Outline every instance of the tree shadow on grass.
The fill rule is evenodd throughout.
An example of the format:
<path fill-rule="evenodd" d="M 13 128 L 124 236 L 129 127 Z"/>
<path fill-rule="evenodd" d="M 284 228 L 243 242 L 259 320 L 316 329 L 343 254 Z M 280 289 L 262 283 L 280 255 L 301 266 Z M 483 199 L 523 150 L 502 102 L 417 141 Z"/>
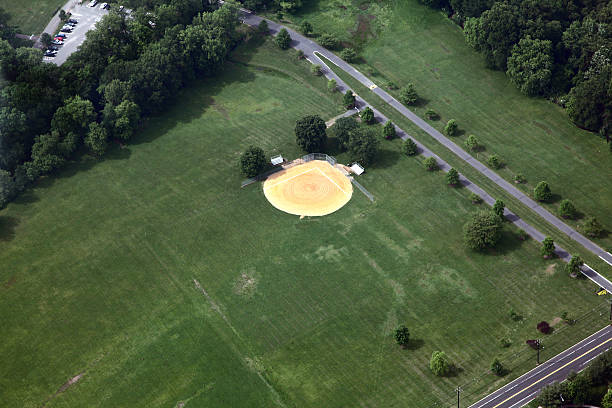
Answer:
<path fill-rule="evenodd" d="M 396 164 L 399 159 L 401 155 L 397 150 L 384 149 L 380 149 L 377 154 L 373 163 L 369 167 L 378 169 L 387 168 L 392 166 Z"/>
<path fill-rule="evenodd" d="M 408 343 L 404 348 L 404 349 L 409 350 L 417 350 L 421 348 L 425 343 L 423 339 L 417 339 L 419 338 L 415 339 L 410 339 Z"/>
<path fill-rule="evenodd" d="M 501 232 L 501 237 L 498 243 L 494 248 L 490 248 L 482 253 L 495 256 L 500 255 L 505 255 L 510 253 L 520 248 L 523 242 L 518 238 L 517 234 L 511 231 L 505 224 Z"/>
<path fill-rule="evenodd" d="M 339 139 L 335 137 L 328 137 L 326 144 L 325 149 L 328 155 L 335 156 L 339 155 L 344 151 L 341 147 Z"/>
<path fill-rule="evenodd" d="M 554 204 L 560 202 L 562 198 L 560 194 L 552 193 L 551 196 L 550 200 L 548 200 L 548 203 Z"/>
<path fill-rule="evenodd" d="M 22 205 L 33 203 L 39 201 L 39 197 L 31 190 L 33 189 L 27 189 L 19 195 L 14 201 L 13 199 L 13 203 L 17 204 Z"/>
<path fill-rule="evenodd" d="M 7 242 L 12 240 L 15 236 L 15 230 L 20 221 L 16 218 L 11 216 L 0 216 L 0 242 Z"/>

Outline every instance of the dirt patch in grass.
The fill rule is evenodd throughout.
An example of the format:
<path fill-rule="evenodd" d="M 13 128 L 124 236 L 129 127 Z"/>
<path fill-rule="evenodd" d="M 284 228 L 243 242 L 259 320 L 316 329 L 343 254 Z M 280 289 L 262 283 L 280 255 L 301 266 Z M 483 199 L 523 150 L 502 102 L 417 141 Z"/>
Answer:
<path fill-rule="evenodd" d="M 372 37 L 371 23 L 376 17 L 372 15 L 359 15 L 357 19 L 357 26 L 356 30 L 352 33 L 354 37 L 362 41 L 367 40 L 371 35 Z"/>
<path fill-rule="evenodd" d="M 543 130 L 548 134 L 552 134 L 552 130 L 550 128 L 543 124 L 536 121 L 533 121 L 533 124 L 537 127 Z"/>
<path fill-rule="evenodd" d="M 550 323 L 549 325 L 552 327 L 553 327 L 563 321 L 562 320 L 560 317 L 555 317 Z"/>
<path fill-rule="evenodd" d="M 221 104 L 217 103 L 213 98 L 212 107 L 227 120 L 230 120 L 229 113 Z"/>
<path fill-rule="evenodd" d="M 251 270 L 247 272 L 242 272 L 236 280 L 234 284 L 234 291 L 237 295 L 247 297 L 251 297 L 255 293 L 257 286 L 258 281 Z"/>
<path fill-rule="evenodd" d="M 554 274 L 556 270 L 557 264 L 551 264 L 546 267 L 545 272 L 546 275 L 550 276 L 554 275 Z"/>
<path fill-rule="evenodd" d="M 65 383 L 50 397 L 41 405 L 41 408 L 44 408 L 48 403 L 50 401 L 56 397 L 60 394 L 66 391 L 69 387 L 73 385 L 77 382 L 83 377 L 84 373 L 85 372 L 83 372 L 70 379 Z"/>

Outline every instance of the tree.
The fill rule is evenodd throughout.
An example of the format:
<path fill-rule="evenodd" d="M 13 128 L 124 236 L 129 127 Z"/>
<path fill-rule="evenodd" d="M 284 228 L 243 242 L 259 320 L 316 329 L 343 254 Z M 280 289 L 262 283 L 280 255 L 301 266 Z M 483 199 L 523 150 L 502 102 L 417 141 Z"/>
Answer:
<path fill-rule="evenodd" d="M 383 129 L 383 135 L 386 140 L 391 140 L 396 137 L 396 130 L 394 125 L 391 121 L 387 121 L 384 126 Z"/>
<path fill-rule="evenodd" d="M 70 17 L 70 15 L 66 13 L 63 9 L 60 9 L 59 13 L 59 17 L 62 22 L 66 22 Z"/>
<path fill-rule="evenodd" d="M 591 237 L 598 237 L 602 234 L 603 230 L 602 226 L 596 218 L 592 216 L 586 218 L 583 225 L 583 229 L 586 234 Z"/>
<path fill-rule="evenodd" d="M 289 48 L 291 42 L 291 38 L 288 32 L 285 28 L 282 28 L 279 32 L 275 38 L 276 43 L 281 49 L 285 50 Z"/>
<path fill-rule="evenodd" d="M 348 152 L 352 161 L 356 161 L 363 165 L 368 165 L 373 162 L 377 154 L 379 145 L 379 141 L 377 133 L 374 129 L 359 127 L 350 132 L 348 144 Z"/>
<path fill-rule="evenodd" d="M 494 374 L 498 376 L 502 376 L 504 373 L 504 368 L 502 364 L 499 360 L 498 358 L 495 358 L 492 363 L 491 366 L 491 370 Z"/>
<path fill-rule="evenodd" d="M 573 203 L 568 199 L 565 199 L 561 201 L 559 208 L 559 215 L 564 218 L 567 218 L 572 219 L 576 217 L 577 213 L 577 211 Z"/>
<path fill-rule="evenodd" d="M 446 174 L 446 180 L 448 185 L 455 186 L 459 184 L 459 174 L 457 170 L 453 168 L 451 168 Z"/>
<path fill-rule="evenodd" d="M 443 351 L 434 351 L 430 360 L 430 368 L 433 373 L 437 376 L 444 376 L 450 374 L 451 366 L 447 356 Z"/>
<path fill-rule="evenodd" d="M 428 171 L 433 171 L 438 169 L 438 166 L 437 162 L 434 157 L 427 157 L 423 162 L 423 164 Z"/>
<path fill-rule="evenodd" d="M 258 32 L 263 35 L 267 35 L 269 32 L 269 26 L 266 19 L 262 19 L 258 25 Z"/>
<path fill-rule="evenodd" d="M 580 256 L 577 255 L 573 255 L 569 262 L 566 265 L 566 272 L 571 275 L 576 275 L 580 272 L 580 268 L 584 263 Z"/>
<path fill-rule="evenodd" d="M 115 116 L 115 120 L 113 132 L 114 136 L 125 141 L 130 139 L 138 125 L 140 118 L 140 110 L 137 104 L 128 100 L 123 100 L 114 110 Z"/>
<path fill-rule="evenodd" d="M 553 239 L 551 237 L 547 237 L 542 241 L 541 253 L 544 258 L 549 258 L 554 256 L 555 254 L 555 247 Z"/>
<path fill-rule="evenodd" d="M 338 139 L 338 143 L 343 150 L 348 149 L 348 144 L 350 132 L 359 127 L 358 123 L 352 115 L 348 117 L 343 117 L 338 119 L 335 123 L 330 129 L 332 135 Z"/>
<path fill-rule="evenodd" d="M 360 116 L 361 116 L 362 121 L 366 124 L 373 124 L 375 121 L 374 113 L 372 109 L 368 106 L 362 111 Z"/>
<path fill-rule="evenodd" d="M 601 402 L 601 404 L 602 408 L 612 408 L 612 388 L 608 388 L 608 390 L 604 396 Z"/>
<path fill-rule="evenodd" d="M 89 149 L 90 152 L 96 156 L 102 156 L 106 150 L 108 145 L 108 134 L 106 128 L 96 122 L 91 122 L 89 125 L 89 131 L 85 137 L 84 142 L 85 146 Z"/>
<path fill-rule="evenodd" d="M 330 34 L 326 33 L 323 33 L 318 39 L 319 44 L 324 47 L 328 49 L 333 50 L 337 49 L 339 45 L 339 43 L 338 39 L 334 36 Z"/>
<path fill-rule="evenodd" d="M 396 329 L 395 334 L 396 343 L 404 348 L 408 345 L 409 341 L 409 336 L 410 336 L 408 328 L 403 325 Z"/>
<path fill-rule="evenodd" d="M 546 181 L 542 181 L 538 183 L 534 189 L 534 198 L 538 201 L 548 201 L 552 199 L 552 193 L 550 188 L 547 182 Z"/>
<path fill-rule="evenodd" d="M 458 131 L 458 126 L 455 120 L 454 119 L 450 119 L 445 126 L 444 129 L 445 134 L 450 137 L 457 135 Z"/>
<path fill-rule="evenodd" d="M 497 154 L 492 154 L 487 160 L 487 164 L 488 162 L 489 166 L 495 169 L 499 169 L 501 168 L 503 164 L 501 160 Z"/>
<path fill-rule="evenodd" d="M 439 114 L 438 116 L 437 112 L 430 108 L 425 112 L 426 117 L 431 120 L 436 120 L 439 118 Z"/>
<path fill-rule="evenodd" d="M 75 96 L 65 100 L 64 105 L 58 108 L 53 116 L 51 123 L 52 129 L 57 130 L 62 137 L 72 132 L 83 136 L 88 126 L 95 118 L 95 113 L 93 105 L 91 101 L 84 99 L 79 96 Z"/>
<path fill-rule="evenodd" d="M 352 109 L 355 107 L 356 99 L 354 95 L 352 90 L 348 89 L 350 90 L 347 90 L 343 97 L 343 104 L 346 108 L 347 109 Z"/>
<path fill-rule="evenodd" d="M 307 36 L 311 34 L 313 31 L 313 26 L 307 21 L 305 20 L 300 24 L 299 29 L 301 33 Z"/>
<path fill-rule="evenodd" d="M 476 151 L 480 150 L 481 146 L 479 141 L 476 137 L 476 136 L 472 134 L 467 137 L 465 144 L 468 149 L 472 151 Z"/>
<path fill-rule="evenodd" d="M 495 214 L 490 211 L 481 211 L 474 214 L 469 222 L 464 225 L 464 239 L 465 243 L 469 248 L 480 251 L 495 246 L 501 238 L 501 232 L 502 224 L 500 218 Z"/>
<path fill-rule="evenodd" d="M 418 98 L 418 95 L 413 84 L 409 82 L 406 86 L 401 89 L 398 98 L 401 103 L 405 105 L 411 105 L 417 102 Z"/>
<path fill-rule="evenodd" d="M 418 149 L 416 144 L 411 138 L 407 138 L 403 144 L 401 149 L 404 154 L 408 156 L 413 156 L 417 154 Z"/>
<path fill-rule="evenodd" d="M 492 211 L 502 220 L 504 219 L 504 215 L 505 203 L 501 200 L 496 200 L 493 206 Z"/>
<path fill-rule="evenodd" d="M 296 141 L 298 146 L 303 150 L 309 153 L 317 152 L 321 152 L 324 148 L 327 138 L 326 129 L 326 125 L 323 119 L 317 115 L 308 115 L 298 120 L 295 127 Z"/>
<path fill-rule="evenodd" d="M 240 167 L 242 174 L 248 177 L 254 177 L 261 173 L 266 167 L 267 163 L 265 155 L 263 149 L 250 145 L 240 157 Z"/>
<path fill-rule="evenodd" d="M 521 39 L 518 44 L 513 47 L 512 52 L 507 61 L 507 74 L 512 82 L 525 94 L 529 96 L 542 95 L 549 91 L 552 75 L 553 62 L 552 49 L 552 42 L 548 40 L 533 39 L 529 35 Z"/>
<path fill-rule="evenodd" d="M 317 76 L 321 76 L 322 74 L 322 69 L 320 65 L 314 64 L 316 65 L 311 65 L 311 67 L 310 69 L 312 74 Z"/>
<path fill-rule="evenodd" d="M 353 48 L 346 48 L 340 52 L 340 57 L 347 62 L 352 62 L 357 58 L 357 54 Z"/>
<path fill-rule="evenodd" d="M 335 79 L 330 79 L 327 84 L 327 89 L 331 92 L 336 92 L 337 90 L 337 83 Z"/>
<path fill-rule="evenodd" d="M 296 52 L 296 56 L 298 60 L 304 59 L 304 54 L 303 50 L 299 49 L 298 49 L 294 52 Z"/>
<path fill-rule="evenodd" d="M 52 44 L 53 38 L 48 33 L 44 32 L 43 32 L 40 37 L 40 40 L 44 47 L 47 48 Z"/>
<path fill-rule="evenodd" d="M 43 174 L 46 174 L 61 166 L 65 161 L 62 153 L 59 148 L 60 136 L 57 131 L 53 131 L 53 132 L 37 136 L 36 136 L 31 155 L 31 161 L 26 163 L 26 171 L 30 179 L 33 180 Z"/>

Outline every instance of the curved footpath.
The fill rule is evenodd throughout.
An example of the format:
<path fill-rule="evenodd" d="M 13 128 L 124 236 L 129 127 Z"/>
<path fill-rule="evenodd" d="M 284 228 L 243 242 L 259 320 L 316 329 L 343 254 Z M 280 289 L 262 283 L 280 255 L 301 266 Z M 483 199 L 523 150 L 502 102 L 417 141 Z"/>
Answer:
<path fill-rule="evenodd" d="M 312 63 L 316 63 L 324 67 L 323 71 L 326 78 L 336 80 L 338 88 L 343 93 L 350 88 L 318 57 L 321 55 L 346 72 L 362 84 L 370 89 L 387 103 L 474 168 L 520 201 L 562 232 L 612 266 L 612 254 L 607 252 L 560 220 L 537 203 L 469 154 L 464 150 L 411 111 L 365 76 L 349 64 L 318 44 L 290 29 L 270 20 L 266 19 L 271 33 L 276 34 L 282 28 L 286 28 L 292 38 L 291 47 L 302 50 L 306 58 Z M 543 241 L 545 235 L 521 219 L 506 208 L 504 212 L 505 217 L 539 242 Z M 586 265 L 582 268 L 583 274 L 600 286 L 612 293 L 612 283 L 591 268 Z M 460 182 L 471 191 L 479 195 L 488 205 L 494 205 L 495 199 L 460 174 Z M 443 160 L 413 138 L 424 157 L 434 157 L 443 171 L 447 172 L 451 167 Z M 241 21 L 251 26 L 256 26 L 264 19 L 247 10 L 241 8 Z M 556 245 L 556 254 L 567 263 L 572 256 L 562 248 Z M 373 110 L 377 121 L 384 122 L 388 120 L 381 112 L 370 106 Z M 357 108 L 362 109 L 370 105 L 357 95 Z M 396 125 L 397 134 L 404 140 L 410 136 Z"/>
<path fill-rule="evenodd" d="M 271 34 L 276 35 L 281 28 L 286 28 L 292 38 L 291 47 L 301 50 L 309 61 L 324 67 L 323 72 L 326 78 L 335 80 L 339 91 L 345 92 L 350 88 L 318 57 L 321 55 L 346 72 L 372 91 L 407 118 L 477 170 L 520 201 L 573 240 L 577 242 L 612 266 L 612 255 L 598 246 L 557 218 L 511 184 L 492 171 L 407 108 L 353 67 L 328 50 L 294 31 L 266 18 Z M 469 408 L 514 408 L 522 406 L 531 401 L 543 387 L 554 381 L 563 381 L 570 371 L 579 372 L 592 358 L 612 347 L 612 326 L 608 326 L 479 401 Z M 532 238 L 540 242 L 545 238 L 543 234 L 506 208 L 503 215 L 511 222 L 528 233 Z M 597 284 L 612 293 L 612 283 L 585 264 L 582 268 L 582 273 Z M 493 206 L 495 199 L 461 174 L 460 181 L 467 189 L 481 197 L 487 204 Z M 451 166 L 412 137 L 423 157 L 435 157 L 441 170 L 448 172 Z M 241 22 L 255 27 L 264 19 L 247 10 L 241 9 Z M 376 120 L 380 122 L 387 122 L 387 118 L 358 95 L 356 106 L 358 111 L 368 106 L 374 111 Z M 556 245 L 556 254 L 567 263 L 572 256 L 562 248 Z M 396 125 L 397 135 L 405 140 L 410 136 Z"/>

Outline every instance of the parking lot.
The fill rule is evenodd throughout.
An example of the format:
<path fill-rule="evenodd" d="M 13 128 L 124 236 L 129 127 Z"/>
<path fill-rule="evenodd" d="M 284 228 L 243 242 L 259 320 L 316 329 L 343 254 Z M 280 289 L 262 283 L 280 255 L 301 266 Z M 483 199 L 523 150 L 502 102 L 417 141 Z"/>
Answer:
<path fill-rule="evenodd" d="M 69 56 L 78 49 L 78 48 L 85 40 L 87 31 L 91 30 L 100 19 L 110 11 L 100 8 L 102 1 L 94 7 L 89 7 L 86 2 L 81 5 L 76 5 L 71 11 L 71 18 L 79 21 L 71 33 L 66 33 L 66 38 L 63 45 L 57 47 L 59 48 L 56 57 L 44 57 L 44 60 L 60 65 L 64 63 Z M 60 26 L 57 31 L 53 33 L 53 36 L 59 32 Z"/>

